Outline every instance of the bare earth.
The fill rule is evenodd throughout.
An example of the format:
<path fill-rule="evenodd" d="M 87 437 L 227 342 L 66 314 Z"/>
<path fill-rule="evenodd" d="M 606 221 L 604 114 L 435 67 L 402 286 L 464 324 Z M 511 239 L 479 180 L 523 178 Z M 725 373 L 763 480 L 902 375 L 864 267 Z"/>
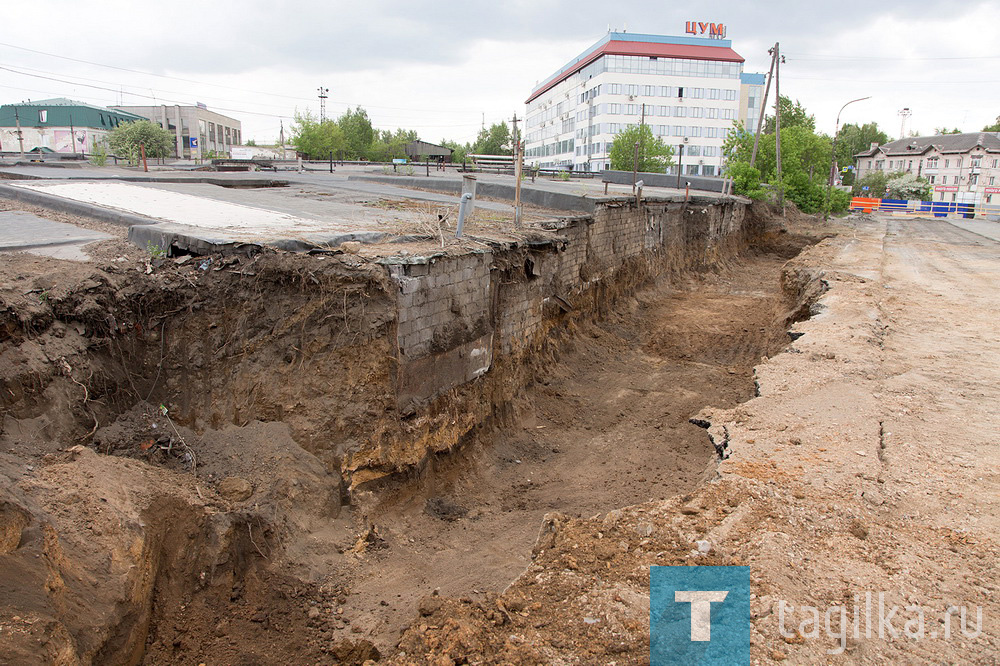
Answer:
<path fill-rule="evenodd" d="M 749 564 L 755 592 L 752 656 L 759 663 L 996 663 L 1000 648 L 1000 605 L 997 576 L 999 475 L 996 431 L 1000 421 L 1000 338 L 994 324 L 999 305 L 1000 245 L 940 221 L 858 220 L 795 260 L 790 268 L 819 269 L 830 286 L 815 317 L 796 326 L 804 335 L 783 353 L 756 367 L 761 396 L 733 409 L 705 409 L 717 442 L 728 432 L 728 455 L 714 479 L 688 496 L 645 503 L 583 521 L 550 513 L 534 550 L 533 563 L 492 606 L 449 601 L 414 625 L 404 637 L 396 664 L 442 657 L 494 663 L 643 663 L 647 661 L 648 566 L 659 564 Z M 840 639 L 839 610 L 835 608 L 830 632 L 824 624 L 828 608 L 845 606 L 849 630 Z M 708 540 L 711 552 L 699 556 L 695 541 Z M 818 628 L 803 605 L 818 609 Z M 967 626 L 961 631 L 961 606 L 967 608 Z M 790 604 L 780 624 L 779 602 Z M 873 610 L 866 612 L 866 593 L 872 593 Z M 853 628 L 856 605 L 860 619 L 856 636 Z M 982 612 L 981 632 L 977 632 L 977 606 Z M 886 610 L 879 616 L 879 592 Z"/>
<path fill-rule="evenodd" d="M 751 568 L 754 594 L 753 659 L 759 663 L 997 663 L 1000 646 L 998 585 L 1000 337 L 994 322 L 1000 309 L 1000 244 L 940 221 L 849 218 L 820 231 L 837 233 L 789 261 L 797 247 L 777 246 L 711 273 L 646 290 L 603 317 L 567 332 L 555 358 L 540 359 L 538 376 L 512 417 L 513 426 L 432 467 L 390 508 L 364 515 L 359 508 L 336 509 L 339 492 L 319 460 L 296 444 L 286 423 L 254 421 L 196 432 L 180 426 L 174 432 L 198 453 L 197 476 L 179 452 L 162 452 L 153 443 L 172 423 L 142 400 L 95 435 L 94 449 L 76 445 L 75 421 L 98 419 L 81 383 L 80 333 L 58 324 L 2 357 L 12 378 L 71 359 L 40 400 L 52 404 L 43 414 L 6 412 L 0 442 L 0 663 L 102 663 L 122 645 L 137 643 L 132 659 L 152 663 L 351 663 L 632 664 L 648 663 L 648 585 L 650 565 L 743 564 Z M 24 255 L 0 258 L 8 318 L 42 317 L 80 283 L 97 294 L 105 278 L 124 292 L 146 261 L 115 239 L 98 254 L 122 269 L 99 275 L 95 267 Z M 799 314 L 790 292 L 823 281 L 829 288 L 788 339 L 784 325 Z M 187 266 L 152 274 L 168 292 L 195 285 L 196 268 Z M 249 496 L 219 482 L 229 476 L 249 480 Z M 899 607 L 889 624 L 879 622 L 879 593 L 885 607 Z M 144 621 L 122 611 L 150 600 Z M 845 606 L 850 629 L 841 636 L 839 606 Z M 726 449 L 717 463 L 712 444 Z M 818 609 L 817 627 L 805 607 Z M 823 616 L 836 607 L 829 630 Z"/>

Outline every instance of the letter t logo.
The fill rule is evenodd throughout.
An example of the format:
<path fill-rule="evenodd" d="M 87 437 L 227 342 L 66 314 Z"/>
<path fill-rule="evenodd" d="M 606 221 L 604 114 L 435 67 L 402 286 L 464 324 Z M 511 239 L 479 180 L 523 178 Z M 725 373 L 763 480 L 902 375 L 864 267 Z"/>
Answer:
<path fill-rule="evenodd" d="M 711 602 L 723 602 L 728 595 L 728 591 L 678 591 L 674 594 L 676 602 L 687 602 L 691 604 L 691 641 L 711 641 Z"/>

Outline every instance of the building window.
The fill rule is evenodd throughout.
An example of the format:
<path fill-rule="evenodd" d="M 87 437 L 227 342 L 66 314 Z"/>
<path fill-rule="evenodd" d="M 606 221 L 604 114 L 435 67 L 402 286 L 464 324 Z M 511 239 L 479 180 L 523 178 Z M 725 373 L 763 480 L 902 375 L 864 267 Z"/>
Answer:
<path fill-rule="evenodd" d="M 971 160 L 971 167 L 975 168 L 979 168 L 981 165 L 981 156 L 974 156 Z"/>
<path fill-rule="evenodd" d="M 47 110 L 43 109 L 42 109 L 38 111 L 39 121 L 40 123 L 44 123 L 47 122 Z"/>
<path fill-rule="evenodd" d="M 867 163 L 867 168 L 870 169 L 872 168 L 872 164 L 873 164 L 872 160 L 869 160 Z"/>
<path fill-rule="evenodd" d="M 698 118 L 703 117 L 704 113 L 704 108 L 700 107 L 692 107 L 689 111 L 689 116 L 691 117 Z"/>
<path fill-rule="evenodd" d="M 949 168 L 950 159 L 945 159 L 944 164 L 944 168 Z"/>
<path fill-rule="evenodd" d="M 677 87 L 677 97 L 679 98 L 683 98 L 684 96 L 684 87 Z"/>
<path fill-rule="evenodd" d="M 978 183 L 978 175 L 976 174 L 972 174 L 969 178 L 969 185 L 972 186 L 976 186 Z"/>
<path fill-rule="evenodd" d="M 987 204 L 991 203 L 992 195 L 987 195 L 986 198 L 986 202 Z"/>
<path fill-rule="evenodd" d="M 958 196 L 954 193 L 952 193 L 951 196 L 951 201 L 954 202 L 956 201 L 957 197 Z"/>
<path fill-rule="evenodd" d="M 630 84 L 626 86 L 626 94 L 632 97 L 639 95 L 639 86 L 635 84 Z"/>
<path fill-rule="evenodd" d="M 989 181 L 989 185 L 991 186 L 995 185 L 995 176 L 990 176 Z"/>
<path fill-rule="evenodd" d="M 938 168 L 938 157 L 934 157 L 927 160 L 927 169 L 934 169 Z"/>
<path fill-rule="evenodd" d="M 707 110 L 707 117 L 711 119 L 718 118 L 718 108 L 709 107 Z"/>
<path fill-rule="evenodd" d="M 958 185 L 960 181 L 960 176 L 956 175 L 954 178 L 954 184 Z"/>
<path fill-rule="evenodd" d="M 929 179 L 930 184 L 935 184 L 936 178 L 936 176 L 935 175 L 931 175 L 930 174 Z"/>

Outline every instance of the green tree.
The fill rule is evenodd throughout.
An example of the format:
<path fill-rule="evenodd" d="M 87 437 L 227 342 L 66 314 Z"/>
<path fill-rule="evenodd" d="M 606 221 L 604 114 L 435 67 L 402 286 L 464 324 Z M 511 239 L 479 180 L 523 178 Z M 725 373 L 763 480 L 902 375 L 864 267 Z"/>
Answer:
<path fill-rule="evenodd" d="M 881 171 L 874 171 L 867 174 L 862 178 L 855 182 L 853 186 L 853 194 L 856 196 L 861 196 L 879 198 L 885 194 L 887 187 L 889 175 Z M 865 187 L 869 188 L 866 190 L 862 189 Z"/>
<path fill-rule="evenodd" d="M 333 120 L 326 120 L 320 124 L 308 110 L 303 113 L 295 113 L 293 123 L 291 127 L 291 144 L 308 159 L 327 159 L 331 153 L 337 156 L 342 156 L 348 146 L 342 129 Z"/>
<path fill-rule="evenodd" d="M 368 153 L 368 158 L 373 161 L 386 162 L 396 158 L 406 158 L 405 145 L 420 138 L 415 130 L 398 129 L 394 132 L 387 130 L 375 130 L 375 140 Z"/>
<path fill-rule="evenodd" d="M 133 165 L 137 164 L 141 154 L 140 145 L 144 146 L 147 157 L 152 158 L 166 157 L 172 154 L 175 146 L 173 133 L 160 127 L 157 123 L 147 120 L 140 120 L 121 124 L 108 134 L 108 143 L 115 155 L 127 159 L 128 163 Z"/>
<path fill-rule="evenodd" d="M 785 96 L 781 96 L 779 100 L 779 106 L 781 113 L 781 123 L 782 129 L 794 127 L 804 127 L 811 131 L 815 131 L 815 119 L 813 115 L 808 113 L 798 100 L 792 103 L 791 99 Z M 765 116 L 765 124 L 764 133 L 773 135 L 775 133 L 776 121 L 775 115 Z"/>
<path fill-rule="evenodd" d="M 464 163 L 467 155 L 471 152 L 471 148 L 470 144 L 460 144 L 454 141 L 446 140 L 442 140 L 440 144 L 453 150 L 452 157 L 452 163 L 459 164 Z"/>
<path fill-rule="evenodd" d="M 837 134 L 836 157 L 836 165 L 841 168 L 854 165 L 855 161 L 854 155 L 868 150 L 873 143 L 880 145 L 890 142 L 888 135 L 880 130 L 875 122 L 860 125 L 848 123 L 843 126 Z M 845 175 L 844 184 L 850 184 L 853 180 L 853 172 Z"/>
<path fill-rule="evenodd" d="M 370 153 L 376 138 L 376 134 L 366 110 L 359 106 L 353 110 L 349 109 L 337 119 L 336 124 L 342 131 L 346 142 L 346 156 L 351 159 L 370 159 Z"/>
<path fill-rule="evenodd" d="M 513 141 L 509 126 L 504 122 L 492 124 L 489 128 L 482 128 L 472 148 L 473 154 L 488 155 L 512 155 L 513 151 Z"/>
<path fill-rule="evenodd" d="M 962 132 L 959 128 L 954 128 L 950 130 L 946 127 L 938 127 L 940 128 L 935 128 L 934 133 L 936 135 L 961 134 Z"/>
<path fill-rule="evenodd" d="M 1000 116 L 998 116 L 996 120 L 993 124 L 985 126 L 982 131 L 987 132 L 1000 132 Z"/>
<path fill-rule="evenodd" d="M 751 168 L 749 164 L 754 142 L 754 134 L 744 129 L 742 123 L 737 123 L 724 143 L 723 150 L 727 165 L 727 174 L 734 178 L 734 192 L 755 198 L 767 198 L 768 192 L 765 183 L 772 189 L 781 189 L 787 199 L 793 201 L 804 213 L 822 212 L 826 199 L 826 191 L 830 167 L 831 137 L 813 132 L 812 118 L 800 107 L 799 121 L 787 128 L 783 121 L 781 132 L 782 160 L 782 177 L 778 180 L 775 138 L 774 131 L 761 135 L 755 165 Z M 846 210 L 849 200 L 846 193 L 831 193 L 831 211 Z"/>
<path fill-rule="evenodd" d="M 639 145 L 638 161 L 635 167 L 639 172 L 664 173 L 666 168 L 673 165 L 673 147 L 666 144 L 661 139 L 654 136 L 648 125 L 630 125 L 616 135 L 609 152 L 612 170 L 632 171 L 635 158 L 635 145 Z"/>

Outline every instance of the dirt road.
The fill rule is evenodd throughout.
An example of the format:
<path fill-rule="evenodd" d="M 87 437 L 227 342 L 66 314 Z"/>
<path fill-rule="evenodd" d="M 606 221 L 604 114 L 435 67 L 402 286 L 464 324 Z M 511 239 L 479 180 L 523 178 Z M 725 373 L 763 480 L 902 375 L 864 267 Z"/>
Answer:
<path fill-rule="evenodd" d="M 1000 607 L 997 566 L 1000 483 L 996 434 L 1000 421 L 1000 341 L 993 314 L 1000 310 L 1000 244 L 939 221 L 882 219 L 849 221 L 840 236 L 809 250 L 788 268 L 819 272 L 830 287 L 813 318 L 796 326 L 801 336 L 784 352 L 756 367 L 760 396 L 733 409 L 705 409 L 715 441 L 728 440 L 727 459 L 720 464 L 717 478 L 687 496 L 642 504 L 586 521 L 550 514 L 530 567 L 498 600 L 497 607 L 516 610 L 501 617 L 467 603 L 450 602 L 409 629 L 398 662 L 444 656 L 497 663 L 642 663 L 647 660 L 648 566 L 656 564 L 749 564 L 754 592 L 752 656 L 761 662 L 820 663 L 995 663 L 1000 650 Z M 840 631 L 839 607 L 847 612 L 847 628 Z M 711 544 L 707 555 L 697 552 L 698 539 Z M 823 623 L 830 608 L 834 619 L 829 629 Z M 899 610 L 884 623 L 893 605 Z"/>

